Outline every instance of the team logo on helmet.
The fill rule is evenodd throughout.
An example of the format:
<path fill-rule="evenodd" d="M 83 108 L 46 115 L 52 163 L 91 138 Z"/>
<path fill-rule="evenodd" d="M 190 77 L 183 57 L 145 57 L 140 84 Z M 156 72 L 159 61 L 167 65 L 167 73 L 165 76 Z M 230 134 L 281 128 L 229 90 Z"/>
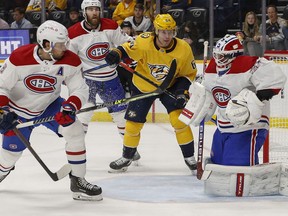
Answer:
<path fill-rule="evenodd" d="M 158 81 L 163 81 L 166 77 L 169 71 L 169 67 L 165 65 L 154 65 L 148 64 L 148 66 L 150 70 L 151 75 Z"/>
<path fill-rule="evenodd" d="M 226 107 L 231 97 L 231 94 L 229 90 L 220 86 L 217 86 L 212 89 L 212 94 L 215 100 L 219 107 L 224 108 Z"/>
<path fill-rule="evenodd" d="M 40 74 L 38 75 L 31 75 L 25 78 L 24 81 L 25 86 L 30 90 L 34 92 L 42 94 L 43 93 L 50 93 L 55 91 L 55 84 L 57 83 L 57 79 L 54 77 L 49 76 L 44 74 Z"/>
<path fill-rule="evenodd" d="M 104 60 L 105 57 L 109 50 L 109 43 L 96 43 L 94 44 L 93 44 L 87 49 L 86 54 L 87 58 L 92 61 L 99 61 Z"/>

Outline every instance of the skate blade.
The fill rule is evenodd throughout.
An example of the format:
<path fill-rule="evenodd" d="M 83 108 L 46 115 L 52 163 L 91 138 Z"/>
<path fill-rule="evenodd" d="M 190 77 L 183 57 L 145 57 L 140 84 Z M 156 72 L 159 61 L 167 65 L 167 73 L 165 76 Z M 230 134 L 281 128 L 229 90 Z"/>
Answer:
<path fill-rule="evenodd" d="M 108 170 L 108 173 L 123 173 L 127 171 L 128 169 L 128 167 L 124 167 L 118 170 L 112 169 L 110 167 L 110 170 Z"/>
<path fill-rule="evenodd" d="M 99 201 L 103 200 L 103 198 L 101 194 L 100 195 L 90 196 L 86 194 L 82 193 L 74 192 L 72 196 L 74 200 L 87 201 Z"/>

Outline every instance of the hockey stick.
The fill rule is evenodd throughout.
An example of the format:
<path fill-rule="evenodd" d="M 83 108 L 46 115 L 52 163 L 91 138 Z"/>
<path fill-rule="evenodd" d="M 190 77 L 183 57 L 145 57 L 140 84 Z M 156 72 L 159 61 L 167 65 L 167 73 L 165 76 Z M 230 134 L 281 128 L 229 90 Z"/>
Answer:
<path fill-rule="evenodd" d="M 95 70 L 96 70 L 109 66 L 108 64 L 102 64 L 104 65 L 100 65 L 90 69 L 83 71 L 82 74 L 89 73 Z"/>
<path fill-rule="evenodd" d="M 158 85 L 151 80 L 144 76 L 140 73 L 136 71 L 131 68 L 126 64 L 122 62 L 120 62 L 119 65 L 120 65 L 125 69 L 133 74 L 134 74 L 141 78 L 147 82 L 155 87 L 158 87 Z M 176 96 L 170 92 L 166 90 L 164 90 L 164 93 L 170 96 L 171 98 L 176 99 Z M 175 63 L 175 71 L 176 69 L 176 61 L 174 58 L 170 66 L 170 71 L 172 66 L 173 68 Z"/>
<path fill-rule="evenodd" d="M 204 139 L 204 127 L 205 123 L 204 119 L 203 119 L 200 124 L 199 127 L 198 146 L 197 164 L 197 179 L 202 180 L 203 172 L 204 172 L 203 167 L 203 157 Z M 208 41 L 204 41 L 204 46 L 203 63 L 203 75 L 202 75 L 204 78 L 204 74 L 207 66 L 208 46 Z"/>
<path fill-rule="evenodd" d="M 55 181 L 57 181 L 63 178 L 68 175 L 71 171 L 71 167 L 69 164 L 65 164 L 61 169 L 54 173 L 51 171 L 41 159 L 37 153 L 35 152 L 30 143 L 22 133 L 16 128 L 14 128 L 13 131 L 17 136 L 23 143 L 28 149 L 39 163 L 44 169 L 49 176 Z"/>
<path fill-rule="evenodd" d="M 110 102 L 107 102 L 90 107 L 85 108 L 78 111 L 77 114 L 94 110 L 101 109 L 106 107 L 110 107 L 115 105 L 126 104 L 132 101 L 135 101 L 149 97 L 158 95 L 163 93 L 170 84 L 175 74 L 177 65 L 176 60 L 173 60 L 171 64 L 170 69 L 165 79 L 161 84 L 160 86 L 156 85 L 158 87 L 155 91 L 138 95 L 133 96 L 129 98 L 126 98 Z M 43 118 L 18 124 L 17 127 L 18 129 L 30 126 L 32 126 L 52 121 L 54 120 L 54 116 L 51 116 Z"/>

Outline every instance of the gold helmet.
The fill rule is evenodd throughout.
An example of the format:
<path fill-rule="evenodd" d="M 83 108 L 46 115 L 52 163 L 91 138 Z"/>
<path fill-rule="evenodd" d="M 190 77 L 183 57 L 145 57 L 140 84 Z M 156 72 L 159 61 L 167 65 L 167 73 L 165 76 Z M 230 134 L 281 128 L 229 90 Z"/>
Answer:
<path fill-rule="evenodd" d="M 176 23 L 175 21 L 170 14 L 158 14 L 155 18 L 154 22 L 153 22 L 155 30 L 155 31 L 158 35 L 158 30 L 176 30 Z"/>

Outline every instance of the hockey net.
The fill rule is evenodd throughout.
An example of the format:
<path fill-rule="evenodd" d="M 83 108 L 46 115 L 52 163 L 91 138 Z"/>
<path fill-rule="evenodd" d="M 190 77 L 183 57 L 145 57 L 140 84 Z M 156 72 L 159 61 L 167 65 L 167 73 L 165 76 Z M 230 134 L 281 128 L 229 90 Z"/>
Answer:
<path fill-rule="evenodd" d="M 272 98 L 270 102 L 270 125 L 269 134 L 263 147 L 263 162 L 288 162 L 288 87 L 286 82 L 285 86 L 280 93 Z M 266 51 L 264 55 L 267 59 L 272 60 L 279 65 L 284 74 L 288 77 L 288 51 Z M 275 73 L 278 71 L 274 71 Z"/>

